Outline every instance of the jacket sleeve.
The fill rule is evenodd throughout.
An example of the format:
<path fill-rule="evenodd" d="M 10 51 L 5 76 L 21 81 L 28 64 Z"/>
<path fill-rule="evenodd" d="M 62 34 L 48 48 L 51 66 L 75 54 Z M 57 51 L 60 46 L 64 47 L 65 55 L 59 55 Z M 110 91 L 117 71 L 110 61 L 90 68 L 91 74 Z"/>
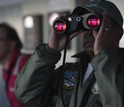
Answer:
<path fill-rule="evenodd" d="M 41 100 L 43 100 L 47 93 L 48 94 L 49 94 L 50 88 L 50 80 L 51 76 L 56 64 L 60 58 L 61 54 L 57 52 L 54 51 L 47 46 L 49 45 L 45 45 L 39 45 L 36 49 L 35 51 L 25 65 L 19 73 L 16 79 L 15 84 L 15 95 L 18 100 L 22 103 L 28 107 L 42 107 L 41 104 Z"/>
<path fill-rule="evenodd" d="M 102 52 L 95 56 L 95 57 L 92 61 L 92 63 L 91 61 L 93 67 L 95 71 L 94 71 L 97 83 L 99 88 L 101 100 L 102 100 L 103 107 L 124 107 L 124 62 L 116 53 L 111 50 L 107 49 L 103 50 Z"/>

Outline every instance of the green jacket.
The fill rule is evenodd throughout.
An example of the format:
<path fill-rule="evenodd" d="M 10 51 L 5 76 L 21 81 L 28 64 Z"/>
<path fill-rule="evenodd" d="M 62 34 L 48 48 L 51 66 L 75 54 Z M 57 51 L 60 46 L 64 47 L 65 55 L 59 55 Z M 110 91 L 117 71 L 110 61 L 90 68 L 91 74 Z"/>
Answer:
<path fill-rule="evenodd" d="M 91 63 L 94 70 L 88 78 L 86 82 L 82 86 L 82 82 L 83 76 L 87 68 L 87 66 L 89 62 L 89 57 L 87 53 L 85 52 L 80 53 L 74 56 L 74 57 L 78 57 L 81 61 L 74 63 L 66 63 L 64 70 L 64 74 L 63 78 L 63 82 L 61 78 L 62 72 L 61 74 L 62 67 L 57 68 L 59 69 L 53 70 L 55 69 L 55 65 L 59 60 L 61 56 L 61 54 L 54 51 L 47 46 L 49 45 L 41 44 L 36 49 L 26 64 L 20 72 L 17 77 L 15 83 L 15 95 L 19 101 L 26 105 L 28 107 L 64 107 L 62 101 L 62 96 L 66 107 L 124 107 L 124 49 L 120 49 L 118 53 L 116 53 L 108 49 L 103 50 L 102 52 L 95 56 L 93 60 L 89 63 Z M 63 89 L 61 87 L 62 85 Z"/>

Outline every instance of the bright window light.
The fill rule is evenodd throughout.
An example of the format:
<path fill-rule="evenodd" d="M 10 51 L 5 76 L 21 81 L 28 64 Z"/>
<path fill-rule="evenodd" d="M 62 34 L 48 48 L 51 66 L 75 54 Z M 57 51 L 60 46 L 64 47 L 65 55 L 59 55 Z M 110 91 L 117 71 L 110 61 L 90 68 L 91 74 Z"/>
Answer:
<path fill-rule="evenodd" d="M 24 23 L 24 27 L 27 28 L 32 28 L 34 25 L 33 17 L 31 16 L 27 16 L 26 18 L 25 16 Z"/>

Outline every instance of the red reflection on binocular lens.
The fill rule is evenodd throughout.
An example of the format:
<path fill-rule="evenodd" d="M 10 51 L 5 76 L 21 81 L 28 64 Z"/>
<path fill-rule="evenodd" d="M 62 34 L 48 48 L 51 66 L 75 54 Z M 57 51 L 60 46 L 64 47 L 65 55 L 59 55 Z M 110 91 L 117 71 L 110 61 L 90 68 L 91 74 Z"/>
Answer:
<path fill-rule="evenodd" d="M 55 30 L 60 33 L 65 31 L 66 29 L 66 24 L 63 22 L 59 22 L 61 23 L 55 23 Z"/>
<path fill-rule="evenodd" d="M 94 29 L 98 27 L 100 24 L 100 19 L 98 18 L 90 18 L 89 17 L 88 22 L 89 27 L 94 28 Z"/>

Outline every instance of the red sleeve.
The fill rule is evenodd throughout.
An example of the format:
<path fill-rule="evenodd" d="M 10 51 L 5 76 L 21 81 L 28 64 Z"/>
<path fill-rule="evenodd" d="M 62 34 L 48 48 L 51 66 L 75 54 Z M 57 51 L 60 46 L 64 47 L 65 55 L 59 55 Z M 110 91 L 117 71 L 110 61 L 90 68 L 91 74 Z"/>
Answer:
<path fill-rule="evenodd" d="M 18 72 L 21 70 L 28 60 L 30 56 L 31 55 L 24 55 L 22 59 L 20 61 L 19 65 Z"/>

